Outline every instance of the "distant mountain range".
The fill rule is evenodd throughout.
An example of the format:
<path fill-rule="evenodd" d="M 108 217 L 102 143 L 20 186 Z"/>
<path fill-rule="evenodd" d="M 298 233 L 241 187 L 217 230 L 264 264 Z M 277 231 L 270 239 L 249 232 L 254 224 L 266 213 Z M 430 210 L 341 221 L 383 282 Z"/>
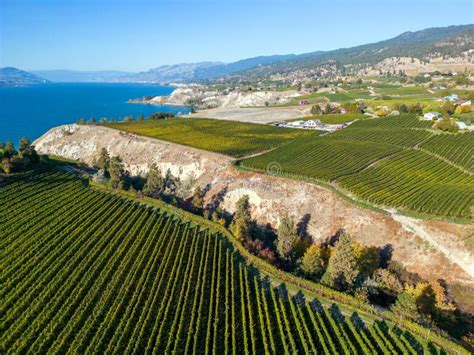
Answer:
<path fill-rule="evenodd" d="M 10 67 L 0 68 L 0 86 L 23 86 L 42 83 L 47 83 L 47 80 L 39 76 L 26 71 L 20 70 L 16 68 Z"/>
<path fill-rule="evenodd" d="M 110 70 L 104 71 L 85 71 L 63 70 L 33 70 L 32 73 L 42 77 L 52 82 L 107 82 L 109 81 L 114 82 L 119 81 L 123 77 L 127 77 L 136 73 L 117 71 Z"/>
<path fill-rule="evenodd" d="M 298 70 L 317 67 L 328 62 L 332 62 L 339 66 L 350 65 L 373 65 L 385 59 L 395 57 L 409 57 L 421 59 L 434 55 L 446 57 L 453 57 L 474 48 L 474 24 L 432 28 L 414 32 L 406 32 L 394 38 L 374 43 L 328 51 L 319 51 L 297 55 L 293 54 L 265 56 L 250 58 L 231 63 L 211 62 L 187 63 L 161 66 L 144 72 L 136 73 L 113 71 L 106 71 L 86 72 L 66 70 L 43 70 L 33 71 L 34 74 L 18 71 L 30 75 L 24 76 L 25 84 L 29 79 L 33 82 L 46 79 L 55 82 L 142 82 L 153 83 L 194 82 L 205 82 L 216 79 L 233 77 L 266 79 L 271 75 L 277 73 L 287 73 Z M 0 83 L 9 82 L 21 82 L 20 77 L 13 79 L 12 74 L 0 74 Z M 15 68 L 3 68 L 9 70 Z"/>
<path fill-rule="evenodd" d="M 233 63 L 215 63 L 211 62 L 184 64 L 160 67 L 144 72 L 129 76 L 123 79 L 131 81 L 158 82 L 173 82 L 204 81 L 229 76 L 251 77 L 256 76 L 265 78 L 274 73 L 284 72 L 318 66 L 327 61 L 335 61 L 338 65 L 357 64 L 374 64 L 387 58 L 396 57 L 412 57 L 421 59 L 429 55 L 452 56 L 458 55 L 463 52 L 474 48 L 474 24 L 434 28 L 413 32 L 406 32 L 394 38 L 374 43 L 328 51 L 319 51 L 297 55 L 293 54 L 267 56 L 263 56 L 241 60 Z"/>

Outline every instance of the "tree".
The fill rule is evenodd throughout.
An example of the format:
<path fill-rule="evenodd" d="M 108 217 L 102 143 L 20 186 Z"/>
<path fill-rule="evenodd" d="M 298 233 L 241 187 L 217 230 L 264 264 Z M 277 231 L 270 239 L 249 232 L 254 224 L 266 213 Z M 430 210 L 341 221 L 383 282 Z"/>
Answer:
<path fill-rule="evenodd" d="M 292 219 L 288 215 L 284 215 L 280 220 L 277 232 L 277 250 L 282 259 L 288 260 L 292 260 L 294 250 L 300 238 L 297 233 L 296 227 Z"/>
<path fill-rule="evenodd" d="M 424 314 L 428 314 L 430 315 L 434 313 L 436 304 L 436 296 L 430 284 L 426 282 L 420 282 L 413 286 L 408 286 L 406 289 L 407 292 L 411 294 L 420 313 Z"/>
<path fill-rule="evenodd" d="M 362 247 L 359 243 L 354 243 L 354 248 L 355 252 L 358 262 L 358 266 L 360 271 L 363 276 L 368 277 L 372 276 L 379 266 L 380 264 L 380 255 L 378 249 L 375 247 Z"/>
<path fill-rule="evenodd" d="M 235 237 L 242 242 L 246 240 L 250 237 L 250 233 L 251 215 L 250 210 L 249 195 L 244 195 L 236 202 L 236 208 L 230 228 Z"/>
<path fill-rule="evenodd" d="M 145 118 L 143 114 L 142 113 L 140 116 L 139 114 L 138 121 L 141 122 L 145 120 Z"/>
<path fill-rule="evenodd" d="M 354 249 L 353 242 L 350 236 L 346 234 L 342 234 L 337 242 L 336 242 L 330 258 L 328 264 L 326 271 L 321 281 L 328 286 L 341 290 L 354 289 L 357 285 L 360 273 L 358 259 Z"/>
<path fill-rule="evenodd" d="M 113 189 L 118 189 L 118 188 L 122 189 L 126 188 L 126 176 L 122 160 L 119 156 L 113 156 L 110 160 L 109 172 L 112 185 Z"/>
<path fill-rule="evenodd" d="M 192 192 L 194 187 L 196 183 L 196 179 L 195 174 L 191 173 L 183 180 L 177 180 L 175 194 L 178 198 L 183 199 L 187 198 Z"/>
<path fill-rule="evenodd" d="M 97 165 L 99 169 L 103 169 L 105 174 L 107 175 L 109 169 L 110 163 L 110 156 L 106 148 L 102 147 L 100 151 L 99 156 L 97 163 Z"/>
<path fill-rule="evenodd" d="M 315 116 L 317 115 L 321 115 L 322 113 L 322 111 L 319 105 L 317 104 L 315 105 L 313 105 L 311 109 L 311 115 Z"/>
<path fill-rule="evenodd" d="M 415 301 L 415 300 L 409 292 L 405 291 L 399 294 L 395 303 L 391 308 L 392 311 L 402 319 L 409 319 L 413 321 L 418 321 L 420 317 Z"/>
<path fill-rule="evenodd" d="M 323 262 L 322 251 L 321 247 L 316 244 L 312 244 L 306 251 L 302 259 L 301 268 L 306 275 L 311 278 L 314 279 L 321 274 L 324 269 L 323 266 Z"/>
<path fill-rule="evenodd" d="M 177 180 L 172 174 L 171 170 L 168 168 L 165 175 L 164 180 L 164 184 L 163 193 L 166 195 L 170 196 L 175 194 L 177 186 Z"/>
<path fill-rule="evenodd" d="M 85 119 L 81 117 L 77 119 L 76 124 L 80 125 L 84 125 L 85 123 Z"/>
<path fill-rule="evenodd" d="M 161 170 L 156 164 L 152 164 L 149 169 L 147 177 L 146 182 L 143 188 L 143 193 L 148 196 L 156 198 L 160 197 L 164 190 L 164 181 Z"/>
<path fill-rule="evenodd" d="M 199 185 L 197 185 L 194 190 L 193 195 L 192 203 L 193 207 L 197 210 L 201 210 L 202 209 L 204 205 L 203 196 L 203 192 Z"/>
<path fill-rule="evenodd" d="M 440 281 L 436 280 L 431 282 L 431 287 L 435 295 L 436 303 L 436 308 L 440 310 L 447 311 L 454 311 L 456 308 L 454 304 L 449 300 L 447 296 L 447 292 L 445 287 Z"/>
<path fill-rule="evenodd" d="M 399 112 L 402 113 L 408 113 L 408 106 L 405 104 L 401 104 L 399 108 Z"/>
<path fill-rule="evenodd" d="M 421 115 L 423 111 L 423 106 L 419 103 L 414 103 L 408 107 L 408 112 L 411 113 L 417 114 Z"/>
<path fill-rule="evenodd" d="M 471 112 L 471 106 L 469 105 L 458 105 L 460 106 L 456 107 L 455 112 L 456 114 L 460 114 L 467 113 Z"/>

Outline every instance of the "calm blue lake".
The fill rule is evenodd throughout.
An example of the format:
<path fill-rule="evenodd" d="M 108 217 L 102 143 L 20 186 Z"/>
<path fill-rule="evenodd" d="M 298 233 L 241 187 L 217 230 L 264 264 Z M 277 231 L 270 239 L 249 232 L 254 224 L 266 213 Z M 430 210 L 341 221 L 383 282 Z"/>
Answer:
<path fill-rule="evenodd" d="M 138 116 L 142 113 L 145 117 L 159 111 L 188 113 L 188 109 L 181 107 L 134 104 L 126 103 L 130 99 L 146 96 L 167 95 L 172 92 L 174 88 L 155 85 L 141 84 L 78 83 L 55 83 L 53 84 L 44 84 L 25 87 L 0 87 L 0 142 L 10 139 L 16 144 L 21 137 L 25 136 L 32 140 L 36 139 L 52 127 L 63 124 L 74 123 L 80 117 L 87 119 L 93 116 L 96 120 L 102 117 L 120 119 L 128 115 Z"/>

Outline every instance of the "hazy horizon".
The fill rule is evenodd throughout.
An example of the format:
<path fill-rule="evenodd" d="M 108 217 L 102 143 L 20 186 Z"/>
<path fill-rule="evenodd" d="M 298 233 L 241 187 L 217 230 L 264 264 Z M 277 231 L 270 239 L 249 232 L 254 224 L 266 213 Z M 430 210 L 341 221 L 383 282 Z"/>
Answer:
<path fill-rule="evenodd" d="M 38 2 L 31 0 L 3 0 L 0 6 L 0 67 L 9 66 L 31 71 L 51 70 L 102 71 L 107 70 L 133 72 L 144 71 L 158 66 L 208 61 L 228 63 L 251 57 L 284 54 L 298 54 L 316 51 L 324 51 L 376 42 L 394 37 L 406 31 L 416 31 L 428 28 L 473 23 L 473 2 L 469 0 L 454 0 L 450 2 L 420 0 L 416 1 L 384 1 L 366 0 L 359 3 L 342 0 L 321 4 L 308 1 L 298 1 L 292 2 L 263 0 L 258 3 L 242 0 L 231 3 L 220 3 L 216 1 L 162 1 L 154 2 L 143 0 L 131 4 L 123 1 L 67 1 L 49 0 Z"/>

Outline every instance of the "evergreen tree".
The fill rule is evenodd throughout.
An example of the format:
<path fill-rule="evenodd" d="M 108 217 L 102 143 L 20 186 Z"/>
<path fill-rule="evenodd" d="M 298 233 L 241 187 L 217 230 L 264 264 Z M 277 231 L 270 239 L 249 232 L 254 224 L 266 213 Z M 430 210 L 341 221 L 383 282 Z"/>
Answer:
<path fill-rule="evenodd" d="M 195 209 L 200 210 L 202 209 L 204 204 L 203 197 L 203 192 L 199 185 L 197 185 L 194 190 L 192 202 L 193 206 Z"/>
<path fill-rule="evenodd" d="M 163 193 L 164 189 L 164 180 L 160 168 L 156 164 L 152 164 L 150 168 L 148 173 L 146 182 L 143 188 L 143 192 L 145 195 L 157 198 Z"/>
<path fill-rule="evenodd" d="M 294 250 L 300 238 L 299 238 L 294 222 L 287 214 L 280 219 L 280 221 L 277 232 L 278 237 L 277 240 L 277 250 L 282 259 L 288 260 L 292 260 Z"/>
<path fill-rule="evenodd" d="M 321 282 L 331 287 L 341 290 L 354 289 L 357 285 L 359 274 L 360 274 L 358 261 L 352 240 L 349 235 L 343 234 L 336 243 L 333 250 L 325 273 L 322 278 Z"/>
<path fill-rule="evenodd" d="M 106 175 L 108 171 L 110 164 L 110 156 L 106 148 L 101 148 L 98 161 L 97 160 L 97 165 L 99 169 L 103 169 Z"/>
<path fill-rule="evenodd" d="M 109 172 L 112 185 L 113 188 L 116 189 L 120 188 L 121 189 L 125 189 L 126 187 L 126 176 L 122 160 L 119 156 L 113 156 L 110 160 Z"/>
<path fill-rule="evenodd" d="M 313 243 L 306 251 L 302 259 L 301 268 L 304 273 L 310 278 L 315 279 L 323 270 L 323 262 L 322 251 L 321 247 Z"/>
<path fill-rule="evenodd" d="M 236 208 L 230 228 L 235 237 L 242 242 L 246 240 L 250 237 L 250 233 L 251 215 L 250 210 L 249 195 L 244 195 L 236 202 Z"/>
<path fill-rule="evenodd" d="M 167 169 L 164 180 L 164 189 L 163 193 L 169 196 L 173 195 L 176 191 L 178 179 L 175 178 L 172 174 L 170 169 Z"/>

